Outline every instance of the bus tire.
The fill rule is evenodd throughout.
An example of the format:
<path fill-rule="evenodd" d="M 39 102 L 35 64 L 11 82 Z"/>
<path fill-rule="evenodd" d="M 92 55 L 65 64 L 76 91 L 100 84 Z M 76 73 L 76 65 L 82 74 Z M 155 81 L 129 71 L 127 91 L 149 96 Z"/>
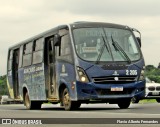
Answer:
<path fill-rule="evenodd" d="M 81 103 L 78 101 L 71 101 L 68 89 L 66 88 L 65 88 L 62 95 L 62 101 L 64 108 L 66 111 L 78 109 L 80 107 Z"/>
<path fill-rule="evenodd" d="M 80 108 L 81 104 L 81 102 L 77 101 L 75 102 L 74 103 L 74 109 L 76 109 Z"/>
<path fill-rule="evenodd" d="M 120 109 L 127 109 L 130 105 L 131 99 L 122 99 L 122 100 L 118 102 L 118 105 Z"/>
<path fill-rule="evenodd" d="M 26 92 L 24 100 L 24 103 L 26 107 L 26 109 L 30 110 L 37 109 L 41 109 L 41 106 L 42 102 L 38 101 L 31 101 L 29 97 L 28 92 Z"/>
<path fill-rule="evenodd" d="M 156 100 L 159 104 L 160 102 L 160 98 L 157 98 Z"/>

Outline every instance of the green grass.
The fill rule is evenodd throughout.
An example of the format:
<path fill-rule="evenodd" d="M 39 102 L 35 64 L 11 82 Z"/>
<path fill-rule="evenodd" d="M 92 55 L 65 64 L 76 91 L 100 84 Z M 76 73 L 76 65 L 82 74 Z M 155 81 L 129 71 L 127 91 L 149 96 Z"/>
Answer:
<path fill-rule="evenodd" d="M 139 102 L 140 103 L 142 104 L 147 103 L 157 103 L 156 99 L 144 99 Z"/>

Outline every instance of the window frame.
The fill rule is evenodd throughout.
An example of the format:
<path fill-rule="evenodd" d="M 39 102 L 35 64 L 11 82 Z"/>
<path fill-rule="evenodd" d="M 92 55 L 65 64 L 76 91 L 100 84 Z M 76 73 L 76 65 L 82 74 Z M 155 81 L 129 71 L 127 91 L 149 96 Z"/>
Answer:
<path fill-rule="evenodd" d="M 61 36 L 61 41 L 59 47 L 59 48 L 56 52 L 56 54 L 58 50 L 59 54 L 59 56 L 57 53 L 56 57 L 57 55 L 59 59 L 61 59 L 65 61 L 67 61 L 73 63 L 74 59 L 73 61 L 73 51 L 72 47 L 71 40 L 69 32 L 67 33 L 65 33 L 65 34 Z M 67 54 L 62 54 L 62 49 L 63 51 L 62 46 L 63 43 L 68 43 L 69 53 Z M 62 38 L 66 36 L 68 36 L 68 42 L 64 41 L 65 42 L 62 42 Z M 65 45 L 64 47 L 66 47 Z"/>
<path fill-rule="evenodd" d="M 8 65 L 7 70 L 9 71 L 13 70 L 12 69 L 13 55 L 13 50 L 11 50 L 13 49 L 9 50 L 8 63 L 8 64 L 7 67 Z"/>
<path fill-rule="evenodd" d="M 32 65 L 32 59 L 33 55 L 32 57 L 33 49 L 33 42 L 31 42 L 33 41 L 29 42 L 23 45 L 23 58 L 22 59 L 23 61 L 22 64 L 23 62 L 22 66 L 24 67 Z M 25 62 L 24 61 L 26 57 L 26 56 L 30 55 L 31 55 L 30 58 L 31 59 L 27 59 L 31 61 L 27 62 L 30 64 L 24 64 Z M 32 44 L 30 48 L 28 45 L 30 44 Z M 26 51 L 30 51 L 31 52 L 26 52 Z M 27 50 L 27 48 L 28 48 L 28 49 Z M 30 49 L 31 48 L 31 51 Z"/>
<path fill-rule="evenodd" d="M 33 42 L 33 46 L 32 59 L 32 63 L 33 65 L 36 64 L 42 63 L 44 59 L 44 38 L 43 37 L 38 39 L 37 39 Z M 41 60 L 39 61 L 35 61 L 37 60 L 33 57 L 39 56 L 34 54 L 40 54 L 41 53 Z M 38 45 L 39 42 L 41 46 Z M 41 48 L 36 48 L 39 47 Z M 38 53 L 39 51 L 40 53 Z"/>

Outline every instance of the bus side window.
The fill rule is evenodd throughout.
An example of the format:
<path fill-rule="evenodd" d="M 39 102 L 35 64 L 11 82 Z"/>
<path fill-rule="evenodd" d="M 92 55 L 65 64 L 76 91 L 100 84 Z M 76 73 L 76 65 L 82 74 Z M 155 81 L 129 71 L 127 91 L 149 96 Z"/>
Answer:
<path fill-rule="evenodd" d="M 9 58 L 8 63 L 8 70 L 11 70 L 12 69 L 12 65 L 13 55 L 13 50 L 10 50 L 9 52 L 9 56 L 8 60 Z"/>
<path fill-rule="evenodd" d="M 24 45 L 23 54 L 23 67 L 26 66 L 27 66 L 31 65 L 32 59 L 32 52 L 33 46 L 33 42 L 31 42 L 29 43 Z"/>
<path fill-rule="evenodd" d="M 55 46 L 55 50 L 56 58 L 60 56 L 60 47 L 59 46 Z"/>
<path fill-rule="evenodd" d="M 53 48 L 53 42 L 52 39 L 49 43 L 49 63 L 53 63 L 54 62 L 53 57 L 54 54 L 53 53 L 54 49 L 53 51 L 54 46 Z"/>
<path fill-rule="evenodd" d="M 41 38 L 39 39 L 35 41 L 34 40 L 33 51 L 33 64 L 37 64 L 42 62 L 43 60 L 43 50 L 44 44 L 44 40 L 45 39 Z"/>
<path fill-rule="evenodd" d="M 23 51 L 23 45 L 22 47 L 21 45 L 20 50 L 19 63 L 18 67 L 21 68 L 22 67 L 22 63 Z"/>
<path fill-rule="evenodd" d="M 60 57 L 65 60 L 72 62 L 72 60 L 71 53 L 72 55 L 71 50 L 72 52 L 71 47 L 71 42 L 69 36 L 69 34 L 67 34 L 61 37 L 60 53 Z M 57 50 L 59 50 L 58 48 Z"/>

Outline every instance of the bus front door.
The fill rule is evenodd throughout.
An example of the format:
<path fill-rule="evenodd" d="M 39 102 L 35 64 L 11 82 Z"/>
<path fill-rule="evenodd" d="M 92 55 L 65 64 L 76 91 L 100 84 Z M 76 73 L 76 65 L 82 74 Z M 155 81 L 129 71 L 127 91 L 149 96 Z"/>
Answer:
<path fill-rule="evenodd" d="M 18 75 L 18 69 L 19 55 L 19 49 L 17 49 L 13 51 L 13 58 L 12 69 L 13 83 L 14 98 L 17 99 L 19 95 L 19 90 Z"/>
<path fill-rule="evenodd" d="M 47 49 L 48 53 L 47 52 L 48 56 L 47 58 L 48 58 L 47 62 L 48 60 L 48 90 L 49 94 L 48 92 L 49 98 L 57 98 L 56 93 L 56 78 L 55 63 L 55 50 L 53 42 L 53 38 L 51 38 L 50 40 L 49 38 L 47 45 L 48 43 L 48 51 Z"/>

